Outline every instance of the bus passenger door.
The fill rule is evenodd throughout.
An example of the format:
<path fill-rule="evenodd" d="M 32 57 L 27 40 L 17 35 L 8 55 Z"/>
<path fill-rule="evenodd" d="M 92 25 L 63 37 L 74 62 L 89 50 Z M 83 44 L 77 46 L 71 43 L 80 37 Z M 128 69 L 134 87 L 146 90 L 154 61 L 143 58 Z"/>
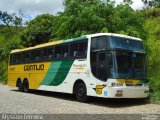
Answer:
<path fill-rule="evenodd" d="M 106 54 L 105 52 L 98 52 L 97 55 L 97 63 L 96 61 L 97 65 L 97 72 L 96 70 L 97 74 L 96 76 L 101 80 L 104 81 L 108 80 L 107 79 L 107 67 Z"/>

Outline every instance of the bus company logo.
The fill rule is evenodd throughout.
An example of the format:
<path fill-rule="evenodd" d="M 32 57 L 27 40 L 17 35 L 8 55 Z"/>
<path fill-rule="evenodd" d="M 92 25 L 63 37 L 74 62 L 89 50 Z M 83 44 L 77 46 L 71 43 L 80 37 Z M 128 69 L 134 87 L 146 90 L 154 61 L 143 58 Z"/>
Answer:
<path fill-rule="evenodd" d="M 44 70 L 44 64 L 39 64 L 41 65 L 25 65 L 24 67 L 24 71 L 37 71 Z"/>
<path fill-rule="evenodd" d="M 73 68 L 76 69 L 83 70 L 86 66 L 86 64 L 73 64 Z"/>
<path fill-rule="evenodd" d="M 104 87 L 105 89 L 106 85 L 97 85 L 96 88 L 92 88 L 96 91 L 96 93 L 100 95 L 101 93 L 102 95 L 102 91 Z"/>

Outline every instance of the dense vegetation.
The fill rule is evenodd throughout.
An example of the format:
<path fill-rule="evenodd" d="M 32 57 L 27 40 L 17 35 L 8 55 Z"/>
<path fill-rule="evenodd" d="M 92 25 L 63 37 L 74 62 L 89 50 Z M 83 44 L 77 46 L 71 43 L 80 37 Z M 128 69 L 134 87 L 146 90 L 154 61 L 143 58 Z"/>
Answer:
<path fill-rule="evenodd" d="M 9 52 L 13 49 L 27 47 L 59 39 L 64 39 L 81 36 L 81 35 L 102 32 L 110 32 L 124 34 L 128 35 L 143 38 L 144 42 L 147 52 L 148 77 L 150 81 L 151 93 L 151 100 L 160 100 L 160 54 L 159 56 L 160 50 L 160 0 L 143 0 L 147 7 L 143 10 L 134 10 L 129 6 L 132 4 L 132 0 L 126 0 L 121 4 L 116 6 L 114 0 L 103 0 L 103 2 L 100 0 L 64 0 L 63 4 L 65 7 L 63 12 L 60 12 L 55 16 L 48 14 L 43 14 L 38 16 L 32 20 L 27 23 L 26 27 L 21 26 L 22 22 L 22 18 L 18 17 L 14 14 L 10 15 L 6 12 L 0 12 L 0 19 L 6 24 L 0 26 L 0 81 L 7 81 L 7 64 Z"/>
<path fill-rule="evenodd" d="M 146 17 L 144 26 L 144 30 L 145 30 L 147 34 L 147 38 L 145 42 L 145 43 L 147 47 L 147 51 L 148 59 L 147 64 L 148 62 L 148 77 L 150 81 L 150 86 L 153 91 L 152 95 L 151 93 L 151 98 L 154 100 L 160 100 L 160 8 L 153 8 L 155 9 L 150 9 L 146 11 L 145 12 L 145 17 Z"/>
<path fill-rule="evenodd" d="M 7 26 L 3 25 L 0 25 L 0 81 L 6 82 L 7 80 L 7 66 L 9 54 L 11 50 L 18 48 L 22 45 L 19 44 L 20 38 L 20 32 L 25 28 L 22 28 L 10 27 L 10 30 L 8 30 Z"/>

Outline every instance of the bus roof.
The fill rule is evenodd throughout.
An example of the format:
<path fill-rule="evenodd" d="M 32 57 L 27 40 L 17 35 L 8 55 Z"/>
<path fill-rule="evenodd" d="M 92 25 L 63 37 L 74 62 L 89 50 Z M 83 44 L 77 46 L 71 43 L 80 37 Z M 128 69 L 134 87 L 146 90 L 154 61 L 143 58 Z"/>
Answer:
<path fill-rule="evenodd" d="M 133 37 L 125 35 L 112 33 L 98 33 L 94 34 L 86 35 L 80 37 L 64 40 L 59 40 L 55 41 L 42 44 L 37 45 L 33 47 L 30 47 L 22 49 L 16 49 L 11 51 L 11 53 L 15 53 L 24 51 L 33 50 L 33 49 L 45 47 L 59 44 L 71 42 L 80 40 L 91 37 L 102 36 L 106 35 L 107 36 L 111 36 L 125 38 L 129 38 L 127 39 L 142 41 L 140 38 Z"/>
<path fill-rule="evenodd" d="M 133 40 L 143 41 L 139 38 L 138 38 L 130 36 L 120 34 L 110 33 L 96 33 L 98 34 L 85 35 L 88 36 L 93 37 L 100 36 L 104 36 L 104 35 L 117 37 L 126 38 Z"/>

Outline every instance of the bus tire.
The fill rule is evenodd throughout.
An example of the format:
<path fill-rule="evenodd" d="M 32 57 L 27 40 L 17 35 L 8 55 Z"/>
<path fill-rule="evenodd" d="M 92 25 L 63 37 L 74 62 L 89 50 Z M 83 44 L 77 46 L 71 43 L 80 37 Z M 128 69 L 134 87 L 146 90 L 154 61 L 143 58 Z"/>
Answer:
<path fill-rule="evenodd" d="M 18 80 L 17 82 L 17 86 L 19 91 L 22 92 L 24 91 L 23 82 L 22 84 L 21 80 Z"/>
<path fill-rule="evenodd" d="M 29 83 L 27 79 L 24 79 L 23 84 L 24 88 L 24 92 L 28 93 L 29 91 Z"/>
<path fill-rule="evenodd" d="M 76 99 L 80 102 L 87 102 L 88 98 L 87 95 L 87 91 L 86 87 L 84 83 L 81 82 L 77 84 L 75 91 Z"/>

